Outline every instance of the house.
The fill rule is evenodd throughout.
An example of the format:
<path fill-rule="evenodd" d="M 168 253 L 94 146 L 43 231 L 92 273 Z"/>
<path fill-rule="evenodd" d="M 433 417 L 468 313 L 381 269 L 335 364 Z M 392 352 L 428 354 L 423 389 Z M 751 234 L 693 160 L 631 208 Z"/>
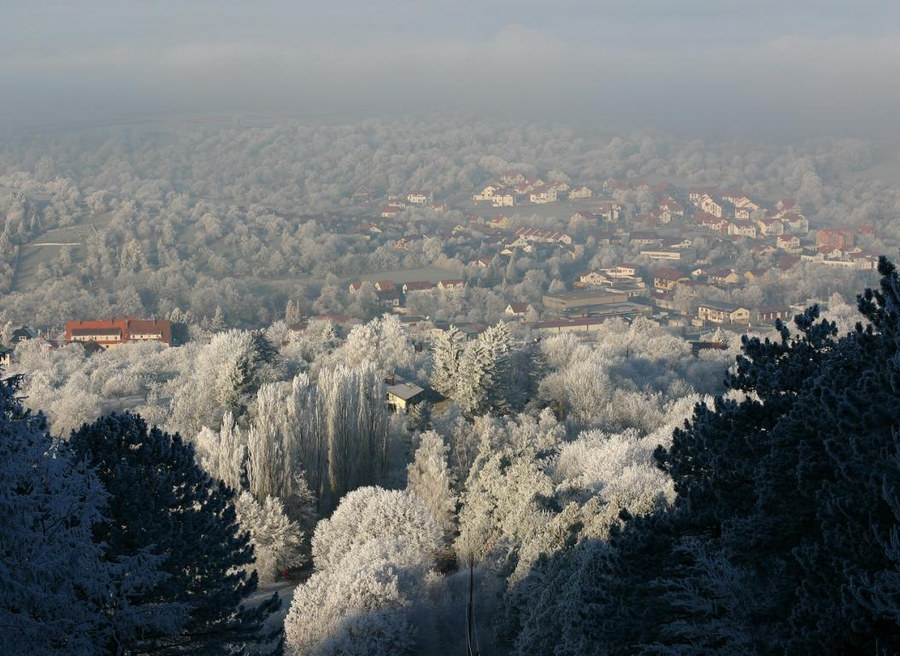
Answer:
<path fill-rule="evenodd" d="M 567 333 L 581 333 L 596 332 L 600 330 L 603 322 L 608 319 L 604 317 L 586 317 L 574 319 L 561 319 L 533 322 L 525 325 L 542 335 L 551 335 Z"/>
<path fill-rule="evenodd" d="M 727 234 L 734 236 L 743 237 L 754 239 L 757 237 L 757 226 L 751 222 L 747 221 L 736 221 L 738 220 L 728 223 Z"/>
<path fill-rule="evenodd" d="M 516 200 L 516 195 L 509 191 L 506 190 L 495 193 L 491 199 L 493 207 L 510 207 L 515 206 Z"/>
<path fill-rule="evenodd" d="M 690 280 L 690 277 L 684 274 L 680 270 L 667 267 L 658 270 L 653 276 L 653 285 L 655 289 L 661 292 L 668 292 L 673 291 L 676 286 L 679 282 Z"/>
<path fill-rule="evenodd" d="M 433 291 L 436 285 L 428 281 L 416 281 L 404 283 L 402 289 L 405 296 L 415 295 L 425 293 L 429 293 Z"/>
<path fill-rule="evenodd" d="M 66 342 L 94 342 L 105 348 L 112 348 L 128 342 L 141 341 L 158 341 L 168 346 L 172 344 L 170 320 L 164 319 L 138 319 L 134 317 L 121 317 L 108 320 L 66 321 Z"/>
<path fill-rule="evenodd" d="M 598 290 L 580 290 L 576 291 L 544 295 L 542 301 L 546 310 L 564 313 L 586 313 L 601 306 L 613 304 L 619 304 L 627 302 L 629 297 L 625 294 Z"/>
<path fill-rule="evenodd" d="M 683 205 L 669 196 L 665 196 L 660 202 L 658 207 L 660 214 L 660 220 L 664 223 L 669 223 L 678 218 L 684 218 L 685 214 L 685 210 Z"/>
<path fill-rule="evenodd" d="M 529 199 L 531 203 L 538 204 L 545 204 L 557 202 L 557 191 L 549 185 L 542 185 L 532 188 L 529 194 Z"/>
<path fill-rule="evenodd" d="M 757 226 L 761 235 L 765 237 L 772 236 L 779 236 L 784 234 L 784 224 L 778 219 L 768 219 L 764 218 L 757 221 Z"/>
<path fill-rule="evenodd" d="M 639 252 L 640 256 L 653 260 L 666 260 L 679 261 L 683 259 L 692 259 L 694 253 L 682 250 L 660 249 L 646 249 Z"/>
<path fill-rule="evenodd" d="M 528 227 L 524 228 L 519 228 L 515 233 L 518 241 L 522 243 L 532 242 L 541 243 L 560 243 L 570 245 L 573 243 L 572 237 L 566 233 L 559 232 L 533 227 Z"/>
<path fill-rule="evenodd" d="M 376 291 L 384 292 L 387 291 L 397 291 L 397 286 L 395 282 L 391 280 L 379 280 L 374 283 L 374 287 Z"/>
<path fill-rule="evenodd" d="M 408 203 L 421 206 L 429 204 L 434 201 L 433 192 L 418 190 L 410 192 L 407 196 L 407 201 Z"/>
<path fill-rule="evenodd" d="M 395 287 L 392 289 L 376 290 L 375 293 L 380 305 L 386 309 L 392 309 L 400 306 L 400 297 L 398 289 Z"/>
<path fill-rule="evenodd" d="M 855 239 L 853 231 L 846 228 L 836 228 L 832 229 L 819 229 L 816 235 L 816 246 L 820 249 L 826 248 L 832 250 L 848 251 L 853 248 Z"/>
<path fill-rule="evenodd" d="M 733 269 L 716 269 L 709 274 L 708 278 L 709 282 L 718 285 L 731 285 L 738 284 L 741 280 L 741 276 Z"/>
<path fill-rule="evenodd" d="M 759 205 L 755 203 L 746 195 L 740 192 L 729 191 L 722 194 L 722 199 L 730 203 L 736 207 L 734 208 L 746 208 L 752 211 L 759 209 Z"/>
<path fill-rule="evenodd" d="M 780 212 L 785 214 L 794 213 L 801 214 L 801 206 L 793 199 L 780 199 L 776 205 L 776 209 Z"/>
<path fill-rule="evenodd" d="M 472 264 L 480 268 L 488 268 L 493 260 L 494 260 L 494 256 L 482 256 L 472 261 Z"/>
<path fill-rule="evenodd" d="M 522 320 L 529 312 L 533 310 L 533 306 L 529 303 L 525 302 L 523 303 L 512 303 L 508 304 L 505 311 L 505 315 L 518 320 Z"/>
<path fill-rule="evenodd" d="M 790 307 L 784 306 L 767 306 L 759 308 L 756 312 L 756 322 L 763 324 L 774 324 L 775 320 L 789 321 L 792 317 L 792 311 Z"/>
<path fill-rule="evenodd" d="M 676 310 L 675 305 L 674 294 L 670 292 L 652 292 L 651 297 L 654 305 L 658 308 L 666 310 Z"/>
<path fill-rule="evenodd" d="M 718 218 L 722 218 L 724 214 L 724 207 L 708 194 L 704 194 L 700 197 L 699 206 L 701 210 Z"/>
<path fill-rule="evenodd" d="M 437 288 L 441 290 L 460 290 L 464 288 L 465 284 L 462 279 L 448 279 L 446 280 L 442 280 L 437 283 Z"/>
<path fill-rule="evenodd" d="M 801 214 L 790 213 L 779 217 L 787 229 L 793 234 L 804 235 L 809 232 L 809 221 Z"/>
<path fill-rule="evenodd" d="M 800 240 L 796 235 L 781 235 L 776 238 L 776 247 L 790 253 L 798 253 L 802 252 Z"/>
<path fill-rule="evenodd" d="M 721 303 L 705 302 L 698 305 L 698 318 L 705 322 L 719 324 L 736 324 L 745 325 L 749 324 L 750 314 L 750 310 L 745 307 Z"/>
<path fill-rule="evenodd" d="M 14 345 L 24 341 L 30 340 L 35 338 L 38 336 L 35 331 L 26 326 L 21 326 L 13 331 L 10 337 L 10 342 Z"/>
<path fill-rule="evenodd" d="M 502 188 L 499 185 L 489 184 L 484 187 L 478 192 L 473 195 L 473 201 L 486 201 L 491 200 L 494 194 Z"/>
<path fill-rule="evenodd" d="M 703 213 L 697 216 L 697 220 L 701 227 L 719 232 L 727 233 L 730 222 L 723 218 L 714 216 L 707 213 Z"/>
<path fill-rule="evenodd" d="M 522 182 L 512 186 L 512 192 L 518 196 L 527 196 L 535 186 L 527 182 Z"/>
<path fill-rule="evenodd" d="M 569 184 L 560 180 L 555 181 L 551 181 L 548 186 L 558 194 L 568 192 L 571 188 Z"/>
<path fill-rule="evenodd" d="M 425 391 L 423 388 L 411 383 L 405 382 L 399 382 L 386 387 L 386 398 L 388 407 L 393 411 L 398 413 L 402 412 L 405 413 L 409 411 L 409 408 L 423 401 L 425 397 Z"/>
<path fill-rule="evenodd" d="M 640 269 L 637 265 L 624 263 L 617 264 L 613 270 L 606 270 L 615 277 L 626 278 L 637 277 Z"/>
<path fill-rule="evenodd" d="M 621 205 L 615 202 L 603 202 L 596 209 L 596 215 L 608 222 L 616 222 L 620 219 L 623 208 Z"/>
<path fill-rule="evenodd" d="M 488 224 L 491 228 L 498 229 L 504 229 L 509 227 L 510 223 L 509 217 L 502 214 L 498 214 L 491 219 Z"/>
<path fill-rule="evenodd" d="M 581 200 L 588 199 L 592 198 L 593 194 L 593 190 L 591 188 L 584 185 L 580 185 L 571 189 L 569 192 L 569 200 Z"/>
<path fill-rule="evenodd" d="M 592 287 L 609 286 L 613 284 L 612 277 L 602 271 L 589 271 L 591 272 L 582 273 L 579 277 L 580 286 L 585 286 Z"/>
<path fill-rule="evenodd" d="M 549 335 L 567 333 L 583 333 L 600 331 L 602 323 L 611 318 L 620 317 L 627 319 L 632 319 L 638 316 L 648 316 L 652 314 L 653 307 L 647 304 L 627 303 L 606 306 L 597 312 L 598 316 L 587 316 L 583 317 L 554 319 L 523 324 L 543 335 Z"/>
<path fill-rule="evenodd" d="M 370 222 L 363 221 L 357 224 L 356 228 L 359 233 L 363 233 L 378 234 L 382 233 L 382 229 L 375 224 Z"/>

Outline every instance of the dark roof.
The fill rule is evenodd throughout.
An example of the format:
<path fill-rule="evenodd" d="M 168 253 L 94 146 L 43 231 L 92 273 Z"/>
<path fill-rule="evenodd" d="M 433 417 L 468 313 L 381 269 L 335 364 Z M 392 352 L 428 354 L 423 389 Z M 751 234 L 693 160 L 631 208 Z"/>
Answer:
<path fill-rule="evenodd" d="M 403 400 L 408 401 L 423 393 L 424 389 L 416 385 L 409 383 L 400 383 L 395 385 L 391 385 L 386 388 L 387 393 Z"/>

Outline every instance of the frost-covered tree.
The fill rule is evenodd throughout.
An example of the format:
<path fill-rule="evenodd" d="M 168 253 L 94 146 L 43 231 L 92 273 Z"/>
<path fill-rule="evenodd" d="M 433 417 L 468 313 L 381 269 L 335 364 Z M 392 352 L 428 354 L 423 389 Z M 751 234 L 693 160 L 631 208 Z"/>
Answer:
<path fill-rule="evenodd" d="M 455 392 L 458 380 L 460 361 L 464 350 L 463 345 L 464 337 L 462 331 L 452 325 L 446 330 L 441 332 L 434 340 L 433 353 L 433 369 L 431 379 L 431 383 L 435 390 L 446 396 L 451 396 Z"/>
<path fill-rule="evenodd" d="M 385 490 L 377 487 L 364 487 L 355 490 L 344 496 L 332 516 L 319 522 L 313 540 L 313 557 L 316 568 L 320 569 L 332 566 L 345 553 L 355 545 L 362 544 L 373 538 L 388 536 L 401 540 L 426 558 L 433 557 L 443 540 L 440 527 L 422 500 L 406 492 Z"/>
<path fill-rule="evenodd" d="M 298 522 L 292 521 L 285 513 L 283 503 L 275 497 L 267 497 L 261 504 L 250 493 L 245 491 L 239 494 L 234 501 L 238 520 L 242 528 L 249 532 L 254 549 L 255 561 L 254 568 L 263 582 L 275 580 L 280 572 L 302 566 L 306 561 L 307 556 L 303 529 Z"/>
<path fill-rule="evenodd" d="M 247 475 L 247 440 L 242 430 L 235 424 L 231 412 L 227 412 L 223 415 L 221 428 L 217 431 L 204 426 L 194 440 L 198 461 L 205 470 L 214 478 L 222 481 L 232 489 L 237 490 L 245 486 Z"/>
<path fill-rule="evenodd" d="M 384 396 L 383 380 L 372 364 L 368 364 L 352 369 L 342 365 L 329 371 L 323 371 L 318 383 L 325 400 L 325 434 L 327 439 L 329 496 L 334 503 L 348 491 L 364 485 L 378 483 L 385 471 L 388 449 L 388 414 Z"/>
<path fill-rule="evenodd" d="M 386 314 L 373 319 L 365 324 L 356 326 L 350 331 L 344 344 L 335 354 L 336 358 L 351 368 L 360 366 L 367 362 L 372 362 L 377 371 L 383 374 L 409 369 L 414 362 L 414 349 L 406 332 L 402 327 L 396 315 Z"/>
<path fill-rule="evenodd" d="M 449 449 L 440 436 L 433 430 L 421 434 L 419 444 L 412 461 L 408 467 L 406 490 L 423 501 L 445 533 L 448 537 L 455 528 L 456 497 L 453 491 L 454 482 L 447 461 Z"/>
<path fill-rule="evenodd" d="M 670 446 L 657 451 L 657 461 L 673 479 L 676 496 L 672 507 L 632 517 L 605 541 L 559 553 L 534 573 L 549 589 L 559 591 L 561 582 L 570 582 L 573 593 L 544 597 L 528 607 L 530 635 L 519 643 L 518 653 L 542 653 L 542 644 L 577 645 L 580 650 L 557 647 L 557 653 L 631 654 L 651 644 L 655 653 L 893 653 L 900 648 L 897 547 L 900 471 L 896 445 L 900 280 L 893 265 L 881 260 L 881 286 L 860 296 L 859 309 L 869 323 L 838 339 L 835 324 L 819 320 L 815 306 L 796 318 L 794 331 L 779 323 L 775 339 L 743 338 L 743 352 L 727 381 L 733 392 L 708 404 L 698 404 L 690 421 L 674 433 Z M 591 610 L 580 614 L 567 613 L 577 607 Z"/>
<path fill-rule="evenodd" d="M 502 414 L 509 409 L 511 374 L 510 353 L 512 349 L 511 335 L 508 324 L 502 322 L 485 330 L 478 340 L 470 344 L 460 357 L 454 398 L 463 413 L 470 417 L 489 413 Z"/>
<path fill-rule="evenodd" d="M 262 334 L 236 330 L 216 334 L 208 344 L 193 347 L 196 354 L 192 367 L 182 373 L 173 388 L 172 411 L 168 427 L 186 435 L 196 435 L 203 426 L 218 426 L 224 412 L 230 411 L 235 421 L 240 422 L 247 412 L 260 386 L 277 378 L 277 370 L 271 345 Z"/>
<path fill-rule="evenodd" d="M 358 489 L 346 495 L 332 517 L 319 523 L 313 541 L 313 554 L 316 571 L 311 578 L 297 589 L 285 622 L 285 633 L 288 651 L 295 654 L 384 653 L 415 654 L 416 634 L 405 613 L 422 599 L 426 576 L 443 541 L 441 529 L 421 500 L 405 492 L 366 487 Z"/>

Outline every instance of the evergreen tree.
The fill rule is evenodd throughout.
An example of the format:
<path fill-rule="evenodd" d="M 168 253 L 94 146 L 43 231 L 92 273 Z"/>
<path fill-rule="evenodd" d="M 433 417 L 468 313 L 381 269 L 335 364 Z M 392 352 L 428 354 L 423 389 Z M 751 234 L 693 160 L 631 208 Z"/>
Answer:
<path fill-rule="evenodd" d="M 457 385 L 460 363 L 463 352 L 464 334 L 455 326 L 451 325 L 447 330 L 439 334 L 434 342 L 433 359 L 434 364 L 431 380 L 433 388 L 444 396 L 451 396 L 456 389 Z"/>
<path fill-rule="evenodd" d="M 111 651 L 133 654 L 220 654 L 237 645 L 258 640 L 263 621 L 278 605 L 277 596 L 250 609 L 242 604 L 257 588 L 257 576 L 243 571 L 254 559 L 248 534 L 239 532 L 232 500 L 233 492 L 222 483 L 215 483 L 195 462 L 193 448 L 177 434 L 169 435 L 156 428 L 148 429 L 142 417 L 126 413 L 107 415 L 73 433 L 69 441 L 76 455 L 93 466 L 110 497 L 104 520 L 94 526 L 94 539 L 104 546 L 106 559 L 113 562 L 147 552 L 160 558 L 160 568 L 167 576 L 164 580 L 133 592 L 130 602 L 137 607 L 164 609 L 172 604 L 187 607 L 187 615 L 174 631 L 144 630 L 117 637 L 122 646 L 109 645 Z"/>
<path fill-rule="evenodd" d="M 0 380 L 0 628 L 0 652 L 7 654 L 37 655 L 100 654 L 100 646 L 111 638 L 112 628 L 106 616 L 99 612 L 100 605 L 113 591 L 111 567 L 102 561 L 102 546 L 92 540 L 92 527 L 101 520 L 105 495 L 96 476 L 84 463 L 78 464 L 64 444 L 54 445 L 45 430 L 43 417 L 26 412 L 15 397 L 17 379 Z"/>
<path fill-rule="evenodd" d="M 859 309 L 868 323 L 838 340 L 834 323 L 819 320 L 815 306 L 795 319 L 796 333 L 778 323 L 779 338 L 774 341 L 743 337 L 743 352 L 727 382 L 734 392 L 716 399 L 712 407 L 698 405 L 690 422 L 674 434 L 671 448 L 657 451 L 658 463 L 672 476 L 677 494 L 673 509 L 631 518 L 603 544 L 586 543 L 537 567 L 534 584 L 578 580 L 572 593 L 549 601 L 540 635 L 578 636 L 587 650 L 578 652 L 556 647 L 556 653 L 706 653 L 883 654 L 900 652 L 900 490 L 900 461 L 896 429 L 900 408 L 900 283 L 894 266 L 882 258 L 880 287 L 859 297 Z M 542 640 L 521 641 L 519 653 L 540 653 Z"/>
<path fill-rule="evenodd" d="M 502 322 L 485 330 L 480 339 L 469 346 L 461 356 L 459 363 L 456 388 L 454 398 L 462 411 L 469 417 L 479 416 L 487 413 L 504 414 L 509 410 L 509 387 L 511 376 L 510 354 L 512 347 L 511 337 L 508 324 Z"/>

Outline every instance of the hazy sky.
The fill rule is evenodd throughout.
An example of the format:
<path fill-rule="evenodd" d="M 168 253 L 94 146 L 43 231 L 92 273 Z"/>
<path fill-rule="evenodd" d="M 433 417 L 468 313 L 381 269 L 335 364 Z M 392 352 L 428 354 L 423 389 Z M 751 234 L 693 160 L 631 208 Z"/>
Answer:
<path fill-rule="evenodd" d="M 256 0 L 202 2 L 195 0 L 0 0 L 0 124 L 8 126 L 119 120 L 196 112 L 222 114 L 245 112 L 351 118 L 397 111 L 453 111 L 595 122 L 615 128 L 636 126 L 725 133 L 771 135 L 824 132 L 893 136 L 900 111 L 900 2 L 896 0 L 752 0 L 498 0 L 381 0 Z"/>

